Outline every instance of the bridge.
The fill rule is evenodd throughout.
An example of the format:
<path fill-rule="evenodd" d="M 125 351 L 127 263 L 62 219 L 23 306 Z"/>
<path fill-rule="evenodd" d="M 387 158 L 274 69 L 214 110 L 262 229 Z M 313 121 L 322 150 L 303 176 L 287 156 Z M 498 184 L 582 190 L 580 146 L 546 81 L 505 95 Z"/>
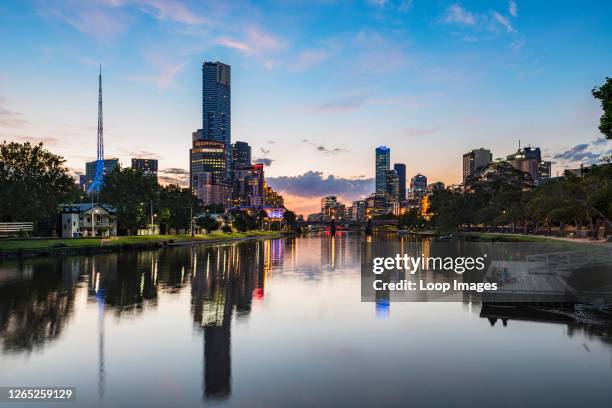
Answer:
<path fill-rule="evenodd" d="M 372 219 L 367 221 L 349 220 L 345 220 L 339 221 L 335 220 L 315 221 L 297 221 L 297 223 L 300 227 L 307 226 L 324 226 L 331 227 L 333 222 L 336 227 L 342 226 L 347 227 L 361 227 L 366 228 L 369 224 L 371 227 L 386 226 L 398 226 L 398 219 Z"/>

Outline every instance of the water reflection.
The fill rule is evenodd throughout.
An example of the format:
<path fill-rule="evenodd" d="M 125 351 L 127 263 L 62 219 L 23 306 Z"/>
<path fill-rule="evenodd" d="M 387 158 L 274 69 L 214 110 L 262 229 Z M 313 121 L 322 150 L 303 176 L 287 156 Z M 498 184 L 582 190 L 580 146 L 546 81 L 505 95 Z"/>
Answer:
<path fill-rule="evenodd" d="M 192 250 L 193 268 L 192 295 L 192 306 L 194 322 L 204 329 L 204 375 L 203 394 L 204 398 L 222 398 L 228 396 L 231 390 L 231 319 L 234 309 L 239 318 L 244 318 L 250 313 L 253 296 L 259 300 L 263 298 L 265 277 L 272 263 L 280 263 L 282 251 L 282 240 L 259 242 L 252 245 L 233 245 L 207 249 L 197 252 Z"/>
<path fill-rule="evenodd" d="M 3 352 L 24 352 L 28 353 L 41 348 L 48 342 L 57 339 L 61 334 L 68 322 L 73 312 L 75 295 L 75 286 L 79 278 L 78 271 L 82 262 L 78 259 L 67 259 L 57 258 L 52 260 L 32 261 L 25 264 L 20 263 L 10 268 L 3 268 L 3 272 L 0 276 L 0 336 Z"/>
<path fill-rule="evenodd" d="M 274 361 L 274 347 L 288 347 L 292 355 L 310 348 L 326 353 L 327 341 L 339 343 L 329 349 L 349 353 L 361 347 L 365 353 L 352 355 L 358 361 L 370 354 L 379 356 L 383 367 L 386 356 L 383 348 L 367 349 L 366 341 L 360 343 L 358 337 L 363 332 L 373 339 L 368 344 L 383 340 L 389 349 L 395 351 L 393 361 L 412 350 L 405 349 L 409 341 L 418 342 L 422 332 L 441 331 L 447 325 L 457 331 L 460 326 L 475 330 L 474 341 L 486 348 L 487 333 L 513 329 L 516 320 L 550 323 L 551 311 L 544 320 L 539 314 L 517 312 L 509 317 L 507 309 L 494 310 L 465 297 L 464 304 L 479 310 L 482 319 L 469 319 L 472 314 L 458 314 L 450 307 L 443 313 L 432 312 L 439 306 L 392 303 L 394 294 L 378 291 L 374 303 L 359 303 L 358 285 L 362 268 L 371 269 L 371 259 L 379 253 L 436 255 L 430 241 L 415 241 L 405 237 L 336 234 L 272 240 L 208 247 L 200 246 L 77 257 L 38 259 L 0 264 L 0 341 L 3 345 L 1 359 L 34 351 L 44 352 L 49 343 L 62 347 L 61 338 L 71 324 L 81 331 L 95 331 L 95 342 L 84 345 L 91 354 L 95 343 L 96 362 L 86 367 L 92 378 L 92 398 L 111 399 L 112 378 L 122 378 L 118 368 L 109 363 L 119 350 L 126 355 L 139 352 L 129 340 L 114 341 L 117 327 L 131 324 L 145 317 L 166 316 L 154 322 L 160 327 L 169 326 L 168 315 L 159 310 L 172 299 L 181 299 L 173 311 L 183 315 L 189 328 L 178 335 L 195 338 L 197 349 L 188 356 L 197 366 L 197 384 L 191 391 L 199 400 L 232 401 L 241 388 L 243 401 L 251 360 L 245 362 L 244 333 L 236 323 L 255 319 L 273 308 L 280 317 L 292 313 L 297 304 L 306 310 L 296 310 L 296 320 L 284 320 L 288 332 L 314 323 L 299 319 L 316 314 L 327 336 L 317 336 L 318 320 L 310 328 L 316 337 L 297 345 L 263 336 L 274 344 L 261 343 L 261 355 Z M 565 325 L 567 336 L 589 335 L 610 341 L 610 327 L 596 330 L 574 324 L 557 313 L 557 320 Z M 95 310 L 98 319 L 95 325 L 83 326 L 75 316 L 84 311 L 85 306 Z M 429 282 L 447 281 L 449 276 L 419 269 L 417 277 Z M 296 372 L 303 370 L 323 374 L 306 358 L 297 362 Z M 361 373 L 345 372 L 346 378 L 356 383 L 371 374 L 367 369 Z M 388 361 L 386 368 L 398 378 L 407 373 Z M 489 326 L 488 319 L 494 327 L 485 334 L 473 322 L 479 320 Z M 158 352 L 175 351 L 172 344 L 160 342 Z M 452 362 L 455 354 L 444 357 L 429 356 L 438 364 L 445 358 Z M 286 336 L 284 326 L 272 326 L 279 337 Z M 415 292 L 415 300 L 428 300 L 426 292 Z M 38 382 L 37 372 L 31 372 L 32 382 Z M 271 305 L 271 300 L 284 297 L 283 301 Z M 282 376 L 270 379 L 284 384 Z M 134 342 L 148 342 L 145 337 Z M 426 343 L 439 341 L 432 337 Z M 326 289 L 327 296 L 318 293 Z M 404 339 L 399 346 L 394 341 Z M 305 288 L 313 289 L 305 295 Z M 387 319 L 378 322 L 375 317 Z"/>

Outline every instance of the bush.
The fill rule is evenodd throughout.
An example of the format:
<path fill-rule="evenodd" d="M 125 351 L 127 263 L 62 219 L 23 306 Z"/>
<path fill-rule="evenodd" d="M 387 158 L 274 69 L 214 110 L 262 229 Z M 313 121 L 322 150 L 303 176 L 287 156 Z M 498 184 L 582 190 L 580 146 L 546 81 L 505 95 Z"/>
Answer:
<path fill-rule="evenodd" d="M 232 228 L 228 225 L 224 225 L 221 229 L 224 233 L 230 233 L 232 232 Z"/>

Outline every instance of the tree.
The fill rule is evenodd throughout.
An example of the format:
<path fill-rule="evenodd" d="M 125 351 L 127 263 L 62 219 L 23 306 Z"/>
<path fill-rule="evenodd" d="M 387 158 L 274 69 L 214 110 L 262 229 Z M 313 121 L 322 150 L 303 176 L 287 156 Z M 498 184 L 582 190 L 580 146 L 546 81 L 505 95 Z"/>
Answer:
<path fill-rule="evenodd" d="M 238 231 L 245 232 L 249 230 L 256 229 L 258 226 L 257 219 L 245 211 L 238 211 L 240 210 L 232 212 L 233 218 L 233 225 Z"/>
<path fill-rule="evenodd" d="M 420 214 L 419 209 L 413 208 L 408 211 L 401 216 L 398 221 L 398 225 L 401 229 L 414 228 L 423 225 L 424 220 Z"/>
<path fill-rule="evenodd" d="M 160 192 L 159 209 L 159 220 L 165 232 L 167 228 L 172 228 L 177 230 L 182 229 L 187 230 L 191 228 L 192 219 L 191 217 L 202 212 L 202 203 L 197 197 L 193 195 L 190 189 L 184 189 L 177 185 L 169 185 L 161 188 Z"/>
<path fill-rule="evenodd" d="M 608 139 L 612 139 L 612 78 L 607 77 L 605 83 L 599 87 L 595 87 L 592 91 L 593 97 L 600 100 L 601 106 L 603 113 L 600 119 L 599 131 Z"/>
<path fill-rule="evenodd" d="M 40 233 L 49 234 L 54 228 L 58 205 L 69 199 L 74 191 L 74 180 L 68 173 L 68 169 L 64 166 L 65 160 L 60 156 L 54 154 L 45 149 L 42 143 L 35 145 L 28 143 L 3 142 L 0 147 L 0 221 L 11 222 L 19 221 L 28 222 L 34 222 L 36 230 Z"/>
<path fill-rule="evenodd" d="M 287 210 L 285 210 L 283 214 L 283 218 L 285 222 L 292 230 L 296 230 L 297 228 L 297 219 L 296 215 L 293 211 Z"/>
<path fill-rule="evenodd" d="M 197 225 L 204 229 L 209 233 L 212 231 L 216 230 L 219 228 L 219 224 L 213 217 L 206 215 L 207 216 L 202 216 L 197 218 L 196 221 Z"/>
<path fill-rule="evenodd" d="M 137 229 L 145 227 L 150 223 L 151 217 L 151 202 L 156 203 L 158 200 L 159 186 L 155 178 L 144 174 L 142 171 L 134 170 L 129 168 L 123 169 L 117 167 L 104 177 L 104 185 L 100 193 L 100 201 L 106 204 L 109 204 L 115 208 L 117 212 L 117 217 L 118 229 L 127 232 L 129 235 Z"/>

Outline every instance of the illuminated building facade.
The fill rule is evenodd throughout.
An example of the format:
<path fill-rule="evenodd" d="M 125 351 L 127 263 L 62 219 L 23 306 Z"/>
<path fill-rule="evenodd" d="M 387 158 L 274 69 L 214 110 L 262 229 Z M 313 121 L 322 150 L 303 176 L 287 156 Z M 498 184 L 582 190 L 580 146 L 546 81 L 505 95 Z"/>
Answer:
<path fill-rule="evenodd" d="M 215 184 L 223 184 L 226 173 L 226 158 L 225 143 L 207 139 L 202 139 L 202 130 L 193 133 L 193 140 L 192 149 L 190 149 L 190 188 L 194 194 L 198 195 L 198 186 L 202 183 L 207 184 L 211 182 Z M 199 195 L 198 198 L 202 199 Z"/>
<path fill-rule="evenodd" d="M 253 165 L 238 165 L 234 166 L 233 177 L 233 205 L 243 207 L 243 206 L 254 207 L 263 207 L 264 203 L 265 185 L 263 164 L 257 164 Z"/>
<path fill-rule="evenodd" d="M 87 162 L 85 166 L 86 171 L 85 178 L 84 186 L 86 190 L 93 181 L 95 177 L 96 171 L 97 161 L 93 161 L 91 162 Z M 115 158 L 110 159 L 104 159 L 104 175 L 108 174 L 115 169 L 119 167 L 119 159 Z"/>
<path fill-rule="evenodd" d="M 202 119 L 202 128 L 203 138 L 224 143 L 226 158 L 226 165 L 225 170 L 228 176 L 231 165 L 232 156 L 231 143 L 231 70 L 230 66 L 219 62 L 208 62 L 204 61 L 202 67 L 202 76 L 203 80 L 202 97 L 203 104 Z"/>
<path fill-rule="evenodd" d="M 284 207 L 284 200 L 282 196 L 276 192 L 269 186 L 264 184 L 264 206 L 267 207 L 278 207 L 276 208 Z"/>
<path fill-rule="evenodd" d="M 420 196 L 427 191 L 427 178 L 426 176 L 419 173 L 419 174 L 415 175 L 411 180 L 410 186 L 411 192 L 414 196 Z"/>
<path fill-rule="evenodd" d="M 157 176 L 158 168 L 158 159 L 151 159 L 131 158 L 131 169 L 141 171 L 146 175 Z"/>
<path fill-rule="evenodd" d="M 245 142 L 238 141 L 231 145 L 232 149 L 232 161 L 233 165 L 251 165 L 251 148 L 249 144 Z"/>
<path fill-rule="evenodd" d="M 525 147 L 523 148 L 519 148 L 516 153 L 507 156 L 507 160 L 514 168 L 530 174 L 533 180 L 536 185 L 550 178 L 551 174 L 551 162 L 542 161 L 540 148 Z"/>
<path fill-rule="evenodd" d="M 399 201 L 399 176 L 395 170 L 389 170 L 385 172 L 385 195 L 387 202 L 391 203 Z"/>
<path fill-rule="evenodd" d="M 402 201 L 406 199 L 406 165 L 402 163 L 394 163 L 394 169 L 398 176 L 398 180 L 399 186 L 398 190 L 399 192 L 399 200 Z"/>
<path fill-rule="evenodd" d="M 390 148 L 383 146 L 378 146 L 375 151 L 375 190 L 376 194 L 384 195 L 386 190 L 386 171 L 390 170 Z"/>
<path fill-rule="evenodd" d="M 463 155 L 463 181 L 465 185 L 467 179 L 487 166 L 493 160 L 491 151 L 483 148 L 478 148 L 480 149 L 475 149 Z"/>
<path fill-rule="evenodd" d="M 228 207 L 231 203 L 231 185 L 218 176 L 208 172 L 199 173 L 196 188 L 196 196 L 201 200 L 204 205 L 209 205 L 220 204 Z"/>
<path fill-rule="evenodd" d="M 366 217 L 367 202 L 364 200 L 353 201 L 351 215 L 352 220 L 359 221 L 363 221 L 367 218 Z"/>

